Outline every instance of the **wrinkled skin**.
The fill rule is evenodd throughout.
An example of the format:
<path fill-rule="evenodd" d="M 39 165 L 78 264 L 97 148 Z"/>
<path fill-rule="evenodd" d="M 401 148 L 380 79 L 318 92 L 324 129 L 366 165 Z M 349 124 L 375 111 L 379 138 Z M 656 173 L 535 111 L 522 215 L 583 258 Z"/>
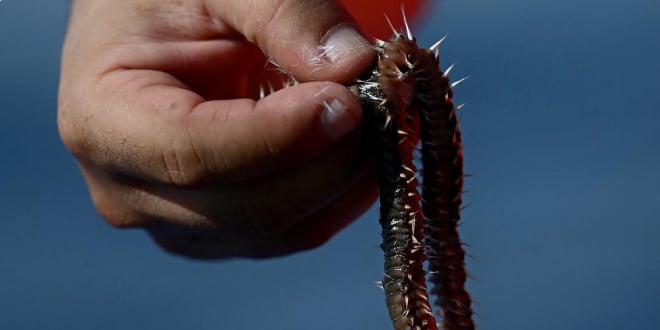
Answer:
<path fill-rule="evenodd" d="M 375 172 L 371 155 L 360 133 L 361 110 L 358 100 L 342 84 L 355 79 L 373 63 L 375 52 L 360 37 L 348 38 L 344 48 L 318 48 L 330 39 L 328 31 L 344 31 L 356 22 L 334 1 L 160 0 L 89 0 L 73 2 L 69 29 L 63 50 L 58 118 L 61 138 L 78 160 L 96 208 L 109 223 L 120 228 L 145 228 L 160 246 L 171 252 L 195 258 L 270 257 L 317 247 L 365 211 L 376 198 Z M 301 83 L 258 99 L 259 86 L 279 85 L 283 75 L 267 65 L 265 53 Z"/>

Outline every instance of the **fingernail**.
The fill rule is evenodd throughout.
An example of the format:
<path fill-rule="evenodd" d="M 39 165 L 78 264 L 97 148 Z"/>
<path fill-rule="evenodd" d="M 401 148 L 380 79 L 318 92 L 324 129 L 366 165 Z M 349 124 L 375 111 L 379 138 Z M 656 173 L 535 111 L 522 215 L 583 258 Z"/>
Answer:
<path fill-rule="evenodd" d="M 358 124 L 356 120 L 347 110 L 346 106 L 337 99 L 333 99 L 331 102 L 323 101 L 324 109 L 321 116 L 321 121 L 323 126 L 330 136 L 334 138 L 338 138 L 355 129 Z"/>
<path fill-rule="evenodd" d="M 356 31 L 352 26 L 341 24 L 328 31 L 321 41 L 321 45 L 319 48 L 321 55 L 328 59 L 332 63 L 339 61 L 342 57 L 366 47 L 370 47 L 369 42 Z"/>

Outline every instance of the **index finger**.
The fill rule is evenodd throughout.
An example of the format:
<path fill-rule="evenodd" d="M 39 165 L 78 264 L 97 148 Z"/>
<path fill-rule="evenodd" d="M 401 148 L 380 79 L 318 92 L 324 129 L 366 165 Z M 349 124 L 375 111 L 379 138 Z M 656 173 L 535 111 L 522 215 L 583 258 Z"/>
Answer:
<path fill-rule="evenodd" d="M 337 1 L 319 0 L 297 1 L 232 1 L 206 0 L 211 15 L 227 23 L 247 38 L 247 40 L 257 45 L 282 68 L 301 81 L 328 80 L 345 83 L 355 79 L 365 71 L 375 59 L 375 52 L 365 37 L 360 33 L 356 23 L 352 17 Z"/>

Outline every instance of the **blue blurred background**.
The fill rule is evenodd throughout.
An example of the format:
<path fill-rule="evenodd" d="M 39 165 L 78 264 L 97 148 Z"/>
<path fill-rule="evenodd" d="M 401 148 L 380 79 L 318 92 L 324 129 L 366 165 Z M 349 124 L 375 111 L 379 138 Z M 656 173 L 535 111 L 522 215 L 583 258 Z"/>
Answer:
<path fill-rule="evenodd" d="M 413 28 L 422 44 L 428 45 L 447 32 L 449 37 L 442 51 L 443 65 L 459 62 L 452 77 L 472 76 L 456 90 L 456 101 L 468 103 L 462 115 L 467 171 L 474 175 L 467 181 L 466 208 L 461 231 L 473 257 L 468 266 L 476 279 L 469 283 L 482 329 L 660 329 L 660 109 L 660 3 L 656 0 L 605 1 L 449 0 L 434 6 Z M 274 260 L 200 263 L 162 253 L 143 232 L 113 230 L 95 213 L 74 160 L 59 141 L 55 123 L 59 52 L 65 29 L 68 1 L 4 0 L 0 2 L 0 236 L 0 329 L 376 329 L 391 329 L 381 292 L 374 283 L 382 278 L 382 256 L 376 210 L 372 210 L 320 249 Z"/>

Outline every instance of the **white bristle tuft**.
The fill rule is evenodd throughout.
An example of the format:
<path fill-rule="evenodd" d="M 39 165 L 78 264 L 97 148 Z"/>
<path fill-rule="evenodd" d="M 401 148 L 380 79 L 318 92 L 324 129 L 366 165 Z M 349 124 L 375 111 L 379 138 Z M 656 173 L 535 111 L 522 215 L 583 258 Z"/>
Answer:
<path fill-rule="evenodd" d="M 388 16 L 385 13 L 385 18 L 394 35 L 399 36 L 401 35 L 394 27 Z"/>
<path fill-rule="evenodd" d="M 451 64 L 446 70 L 445 70 L 443 74 L 446 76 L 448 76 L 452 70 L 455 66 L 456 63 Z"/>
<path fill-rule="evenodd" d="M 444 42 L 447 37 L 447 35 L 444 36 L 436 42 L 430 47 L 429 48 L 437 57 L 437 53 L 441 44 Z"/>
<path fill-rule="evenodd" d="M 451 88 L 454 88 L 469 78 L 469 76 L 463 78 L 458 80 L 459 81 L 454 82 L 451 84 Z"/>
<path fill-rule="evenodd" d="M 414 38 L 409 26 L 405 13 L 404 7 L 402 4 L 401 9 L 402 15 L 405 29 L 408 40 L 413 40 Z"/>

